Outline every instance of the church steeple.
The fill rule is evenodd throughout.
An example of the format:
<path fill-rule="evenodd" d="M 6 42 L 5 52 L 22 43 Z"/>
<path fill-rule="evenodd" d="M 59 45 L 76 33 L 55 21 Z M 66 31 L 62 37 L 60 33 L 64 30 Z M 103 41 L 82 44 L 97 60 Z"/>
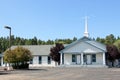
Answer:
<path fill-rule="evenodd" d="M 89 37 L 88 28 L 88 17 L 86 15 L 85 20 L 85 30 L 84 35 L 85 37 Z"/>

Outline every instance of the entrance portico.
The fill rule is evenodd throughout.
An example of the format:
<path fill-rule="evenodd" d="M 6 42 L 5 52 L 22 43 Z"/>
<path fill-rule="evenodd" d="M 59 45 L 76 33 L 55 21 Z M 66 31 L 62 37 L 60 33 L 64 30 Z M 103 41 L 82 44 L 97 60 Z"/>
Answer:
<path fill-rule="evenodd" d="M 61 59 L 60 57 L 61 61 L 61 65 L 82 65 L 80 66 L 89 65 L 94 65 L 92 66 L 97 65 L 105 66 L 106 64 L 105 58 L 106 46 L 102 44 L 92 40 L 86 37 L 84 37 L 79 40 L 69 45 L 64 49 L 61 51 L 60 50 Z"/>
<path fill-rule="evenodd" d="M 106 65 L 105 58 L 105 54 L 103 53 L 89 54 L 84 53 L 78 54 L 65 54 L 64 52 L 64 59 L 63 61 L 63 56 L 61 56 L 61 63 L 60 61 L 61 65 L 104 65 L 102 66 Z"/>

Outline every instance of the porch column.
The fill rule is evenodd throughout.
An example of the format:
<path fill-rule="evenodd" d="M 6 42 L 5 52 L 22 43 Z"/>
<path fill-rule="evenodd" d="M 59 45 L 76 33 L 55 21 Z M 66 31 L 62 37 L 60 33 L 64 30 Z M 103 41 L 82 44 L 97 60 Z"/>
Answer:
<path fill-rule="evenodd" d="M 63 61 L 62 62 L 63 56 L 62 57 L 63 53 L 60 53 L 60 65 L 64 64 L 62 63 Z"/>
<path fill-rule="evenodd" d="M 3 55 L 1 58 L 1 66 L 3 66 Z"/>
<path fill-rule="evenodd" d="M 83 53 L 81 53 L 81 65 L 83 65 L 84 64 Z"/>
<path fill-rule="evenodd" d="M 106 65 L 105 57 L 105 53 L 103 53 L 103 65 Z"/>

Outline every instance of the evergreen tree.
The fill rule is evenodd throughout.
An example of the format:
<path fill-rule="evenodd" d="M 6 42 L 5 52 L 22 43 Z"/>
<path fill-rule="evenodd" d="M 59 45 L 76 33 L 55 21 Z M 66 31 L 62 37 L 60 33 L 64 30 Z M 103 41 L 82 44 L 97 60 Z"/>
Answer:
<path fill-rule="evenodd" d="M 75 37 L 74 36 L 73 41 L 76 41 L 78 39 Z"/>

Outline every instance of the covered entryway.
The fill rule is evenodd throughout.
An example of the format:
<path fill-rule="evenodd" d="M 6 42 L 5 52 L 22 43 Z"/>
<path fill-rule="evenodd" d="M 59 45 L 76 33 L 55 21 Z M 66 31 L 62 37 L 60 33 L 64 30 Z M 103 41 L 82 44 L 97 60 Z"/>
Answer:
<path fill-rule="evenodd" d="M 69 65 L 70 66 L 74 65 L 75 67 L 75 65 L 78 66 L 98 66 L 96 65 L 100 66 L 104 66 L 106 65 L 105 60 L 105 58 L 106 46 L 100 43 L 90 39 L 91 38 L 84 37 L 80 39 L 73 43 L 72 43 L 69 45 L 64 49 L 60 51 L 61 57 L 60 55 L 61 59 L 61 65 L 65 65 L 65 66 Z M 61 55 L 64 54 L 64 56 Z M 63 62 L 64 60 L 64 64 Z"/>

